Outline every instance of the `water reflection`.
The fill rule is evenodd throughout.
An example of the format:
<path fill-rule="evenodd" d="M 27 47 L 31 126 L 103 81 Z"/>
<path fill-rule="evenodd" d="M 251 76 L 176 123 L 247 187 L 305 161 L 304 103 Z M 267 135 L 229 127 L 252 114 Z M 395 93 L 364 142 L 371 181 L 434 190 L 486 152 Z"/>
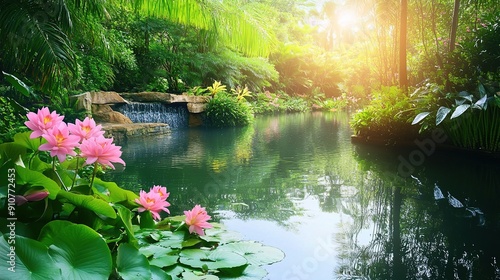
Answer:
<path fill-rule="evenodd" d="M 286 254 L 285 260 L 268 268 L 270 279 L 494 279 L 500 275 L 497 262 L 500 248 L 497 238 L 500 225 L 498 200 L 500 177 L 498 164 L 469 160 L 465 162 L 459 155 L 443 154 L 431 156 L 409 178 L 398 177 L 398 155 L 407 156 L 410 150 L 386 150 L 379 147 L 353 146 L 349 140 L 348 115 L 340 113 L 314 113 L 279 116 L 258 117 L 253 127 L 216 130 L 193 129 L 177 130 L 168 136 L 131 141 L 122 149 L 127 166 L 124 172 L 111 172 L 106 177 L 130 189 L 148 188 L 154 184 L 166 185 L 171 193 L 171 213 L 178 214 L 196 204 L 203 204 L 217 218 L 231 228 L 244 233 L 247 238 L 281 248 Z M 447 200 L 436 200 L 433 193 L 437 185 L 445 196 L 449 194 L 464 204 L 462 208 L 453 207 Z M 482 223 L 466 209 L 479 209 L 484 214 Z"/>

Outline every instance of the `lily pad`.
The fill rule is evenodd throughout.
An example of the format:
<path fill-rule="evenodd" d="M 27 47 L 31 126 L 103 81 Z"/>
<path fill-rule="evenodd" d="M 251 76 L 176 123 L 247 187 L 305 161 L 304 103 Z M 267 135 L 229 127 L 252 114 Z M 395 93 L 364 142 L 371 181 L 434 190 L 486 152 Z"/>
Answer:
<path fill-rule="evenodd" d="M 183 247 L 182 244 L 184 241 L 184 232 L 178 232 L 162 231 L 161 234 L 161 238 L 158 243 L 155 244 L 163 247 L 170 248 L 179 249 Z"/>
<path fill-rule="evenodd" d="M 239 254 L 231 252 L 219 250 L 186 249 L 181 251 L 180 256 L 179 262 L 190 267 L 202 269 L 203 268 L 207 268 L 210 270 L 231 269 L 244 268 L 247 264 L 247 260 Z"/>
<path fill-rule="evenodd" d="M 121 278 L 125 280 L 131 279 L 129 280 L 142 279 L 147 280 L 151 279 L 151 275 L 150 266 L 148 261 L 145 256 L 140 253 L 135 247 L 130 244 L 126 243 L 122 243 L 118 248 L 117 252 L 116 263 L 117 271 Z"/>
<path fill-rule="evenodd" d="M 198 275 L 190 271 L 189 271 L 182 273 L 182 279 L 187 280 L 216 280 L 220 279 L 220 278 L 214 275 L 203 275 L 205 274 Z"/>
<path fill-rule="evenodd" d="M 219 279 L 224 280 L 259 280 L 264 278 L 268 273 L 266 270 L 259 266 L 252 265 L 248 265 L 240 276 L 219 276 Z"/>
<path fill-rule="evenodd" d="M 159 267 L 152 265 L 150 266 L 151 272 L 151 280 L 172 280 L 172 277 Z"/>
<path fill-rule="evenodd" d="M 215 225 L 214 228 L 208 229 L 205 230 L 205 234 L 204 236 L 200 236 L 200 238 L 208 242 L 216 242 L 221 244 L 234 242 L 242 240 L 243 238 L 242 234 L 238 232 L 234 231 L 230 231 L 224 228 L 223 226 Z"/>
<path fill-rule="evenodd" d="M 236 253 L 242 256 L 247 259 L 248 263 L 256 266 L 267 265 L 281 261 L 285 257 L 284 253 L 280 250 L 274 247 L 266 246 L 260 243 L 251 241 L 244 241 L 242 242 L 236 242 L 227 244 L 220 246 L 217 250 Z"/>

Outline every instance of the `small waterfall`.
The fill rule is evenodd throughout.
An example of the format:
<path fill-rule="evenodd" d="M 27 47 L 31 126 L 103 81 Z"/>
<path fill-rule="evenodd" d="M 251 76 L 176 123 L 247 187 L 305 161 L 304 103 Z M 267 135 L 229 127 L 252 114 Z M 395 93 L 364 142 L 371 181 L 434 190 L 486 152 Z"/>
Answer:
<path fill-rule="evenodd" d="M 135 123 L 166 123 L 172 128 L 179 128 L 188 127 L 189 121 L 189 113 L 185 103 L 166 104 L 160 103 L 141 103 L 135 102 L 133 103 L 125 104 L 115 109 L 129 118 Z"/>

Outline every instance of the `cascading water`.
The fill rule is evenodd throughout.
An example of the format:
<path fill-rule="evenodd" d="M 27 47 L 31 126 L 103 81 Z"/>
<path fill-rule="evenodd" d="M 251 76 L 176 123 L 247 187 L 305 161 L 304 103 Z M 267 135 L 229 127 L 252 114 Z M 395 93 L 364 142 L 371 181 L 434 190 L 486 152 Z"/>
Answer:
<path fill-rule="evenodd" d="M 135 123 L 166 123 L 172 128 L 179 128 L 188 127 L 189 119 L 189 113 L 185 103 L 168 104 L 158 103 L 128 103 L 121 106 L 115 109 L 129 118 Z"/>

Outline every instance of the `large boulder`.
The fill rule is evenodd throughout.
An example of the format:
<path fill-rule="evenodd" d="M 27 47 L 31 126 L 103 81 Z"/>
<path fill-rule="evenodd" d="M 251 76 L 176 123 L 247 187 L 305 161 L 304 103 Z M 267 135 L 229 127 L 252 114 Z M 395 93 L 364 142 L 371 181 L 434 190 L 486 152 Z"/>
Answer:
<path fill-rule="evenodd" d="M 170 103 L 171 98 L 169 93 L 155 92 L 141 92 L 139 93 L 121 93 L 120 95 L 124 98 L 131 101 L 138 102 L 144 102 L 146 103 L 151 102 Z"/>
<path fill-rule="evenodd" d="M 144 123 L 124 124 L 120 124 L 102 123 L 105 137 L 113 137 L 115 143 L 121 144 L 126 142 L 128 139 L 138 137 L 145 137 L 152 136 L 170 134 L 170 129 L 169 125 L 161 123 Z"/>
<path fill-rule="evenodd" d="M 126 100 L 121 97 L 118 93 L 110 91 L 106 92 L 104 91 L 101 91 L 97 92 L 92 92 L 90 93 L 92 101 L 92 104 L 97 104 L 101 105 L 108 104 L 124 104 L 128 103 Z"/>
<path fill-rule="evenodd" d="M 96 104 L 92 105 L 92 114 L 94 119 L 98 122 L 108 123 L 125 124 L 132 124 L 133 122 L 127 117 L 121 113 L 113 110 L 109 105 L 103 105 Z"/>
<path fill-rule="evenodd" d="M 207 96 L 202 96 L 186 95 L 182 95 L 170 94 L 170 103 L 206 103 L 211 99 Z"/>
<path fill-rule="evenodd" d="M 86 114 L 91 114 L 92 108 L 92 98 L 90 92 L 86 92 L 78 95 L 70 96 L 70 100 L 75 103 L 76 109 L 79 110 L 84 110 Z"/>
<path fill-rule="evenodd" d="M 187 103 L 187 108 L 190 114 L 191 113 L 199 113 L 204 112 L 207 105 L 207 103 Z"/>

